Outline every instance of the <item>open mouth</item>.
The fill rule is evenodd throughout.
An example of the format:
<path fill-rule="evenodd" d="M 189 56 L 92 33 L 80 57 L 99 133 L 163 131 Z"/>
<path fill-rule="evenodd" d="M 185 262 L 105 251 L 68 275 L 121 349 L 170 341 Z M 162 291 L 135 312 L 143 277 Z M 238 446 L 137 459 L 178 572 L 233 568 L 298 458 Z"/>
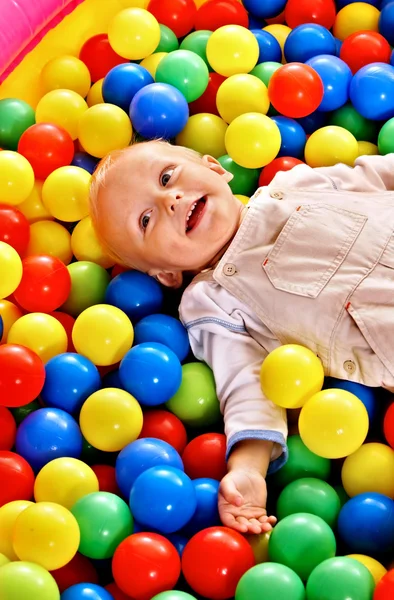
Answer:
<path fill-rule="evenodd" d="M 200 221 L 203 214 L 207 198 L 203 197 L 193 203 L 186 217 L 186 225 L 185 230 L 187 234 L 196 227 Z"/>

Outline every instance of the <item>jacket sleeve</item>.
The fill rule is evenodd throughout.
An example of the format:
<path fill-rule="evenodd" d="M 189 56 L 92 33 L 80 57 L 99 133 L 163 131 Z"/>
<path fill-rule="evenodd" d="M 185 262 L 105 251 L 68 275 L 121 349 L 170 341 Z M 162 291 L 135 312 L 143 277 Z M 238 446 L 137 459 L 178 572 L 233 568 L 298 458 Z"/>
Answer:
<path fill-rule="evenodd" d="M 274 442 L 269 473 L 277 471 L 287 460 L 287 449 L 286 440 L 287 434 L 286 411 L 265 398 L 261 390 L 260 381 L 260 367 L 268 351 L 248 334 L 243 321 L 241 312 L 237 311 L 230 315 L 200 290 L 198 284 L 192 292 L 186 292 L 181 304 L 181 318 L 188 331 L 191 346 L 195 357 L 208 364 L 213 371 L 222 414 L 224 419 L 227 442 L 227 458 L 236 443 L 246 439 L 260 439 Z"/>
<path fill-rule="evenodd" d="M 312 168 L 306 165 L 298 165 L 289 171 L 278 173 L 268 187 L 296 187 L 300 189 L 314 189 L 329 190 L 336 189 L 342 191 L 365 192 L 394 191 L 394 153 L 385 155 L 363 156 L 356 159 L 353 167 L 340 163 L 331 167 Z"/>

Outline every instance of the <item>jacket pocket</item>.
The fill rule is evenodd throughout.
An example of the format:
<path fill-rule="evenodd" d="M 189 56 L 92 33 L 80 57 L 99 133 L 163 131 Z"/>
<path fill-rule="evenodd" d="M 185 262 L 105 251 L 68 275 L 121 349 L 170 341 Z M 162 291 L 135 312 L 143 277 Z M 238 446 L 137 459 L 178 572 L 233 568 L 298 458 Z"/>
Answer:
<path fill-rule="evenodd" d="M 366 216 L 324 204 L 312 204 L 299 207 L 288 220 L 263 264 L 265 271 L 273 286 L 277 289 L 299 295 L 313 298 L 317 297 L 333 276 L 345 259 L 363 228 L 367 220 Z"/>
<path fill-rule="evenodd" d="M 394 235 L 392 235 L 379 261 L 379 263 L 383 265 L 392 269 L 394 269 Z"/>

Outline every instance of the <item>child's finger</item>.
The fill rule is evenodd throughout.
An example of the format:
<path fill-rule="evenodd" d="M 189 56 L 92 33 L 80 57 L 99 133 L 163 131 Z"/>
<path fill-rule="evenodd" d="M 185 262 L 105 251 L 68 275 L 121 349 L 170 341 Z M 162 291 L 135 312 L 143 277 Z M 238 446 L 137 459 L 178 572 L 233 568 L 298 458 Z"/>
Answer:
<path fill-rule="evenodd" d="M 262 525 L 260 521 L 254 518 L 250 518 L 252 519 L 249 519 L 249 531 L 252 533 L 256 534 L 260 534 L 262 530 Z"/>
<path fill-rule="evenodd" d="M 245 517 L 241 516 L 237 516 L 236 518 L 236 522 L 242 527 L 242 532 L 248 532 L 250 529 L 250 524 L 249 520 Z"/>
<path fill-rule="evenodd" d="M 221 520 L 223 525 L 233 529 L 241 533 L 246 533 L 247 529 L 245 529 L 245 526 L 241 524 L 236 520 L 235 516 L 230 513 L 226 513 L 221 516 Z"/>
<path fill-rule="evenodd" d="M 238 491 L 232 479 L 228 478 L 228 479 L 224 478 L 220 485 L 220 491 L 226 501 L 227 502 L 236 506 L 241 506 L 243 501 L 243 497 Z"/>

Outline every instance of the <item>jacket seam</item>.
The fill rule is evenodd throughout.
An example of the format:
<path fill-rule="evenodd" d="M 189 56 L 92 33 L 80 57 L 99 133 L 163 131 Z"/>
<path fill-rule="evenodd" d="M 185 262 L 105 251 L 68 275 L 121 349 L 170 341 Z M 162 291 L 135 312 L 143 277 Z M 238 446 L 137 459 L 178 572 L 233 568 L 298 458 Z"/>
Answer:
<path fill-rule="evenodd" d="M 241 325 L 235 325 L 231 323 L 221 319 L 213 317 L 202 317 L 204 318 L 199 318 L 184 324 L 187 330 L 191 329 L 193 327 L 201 325 L 205 325 L 211 323 L 224 327 L 225 329 L 239 333 L 247 333 L 245 327 Z"/>

